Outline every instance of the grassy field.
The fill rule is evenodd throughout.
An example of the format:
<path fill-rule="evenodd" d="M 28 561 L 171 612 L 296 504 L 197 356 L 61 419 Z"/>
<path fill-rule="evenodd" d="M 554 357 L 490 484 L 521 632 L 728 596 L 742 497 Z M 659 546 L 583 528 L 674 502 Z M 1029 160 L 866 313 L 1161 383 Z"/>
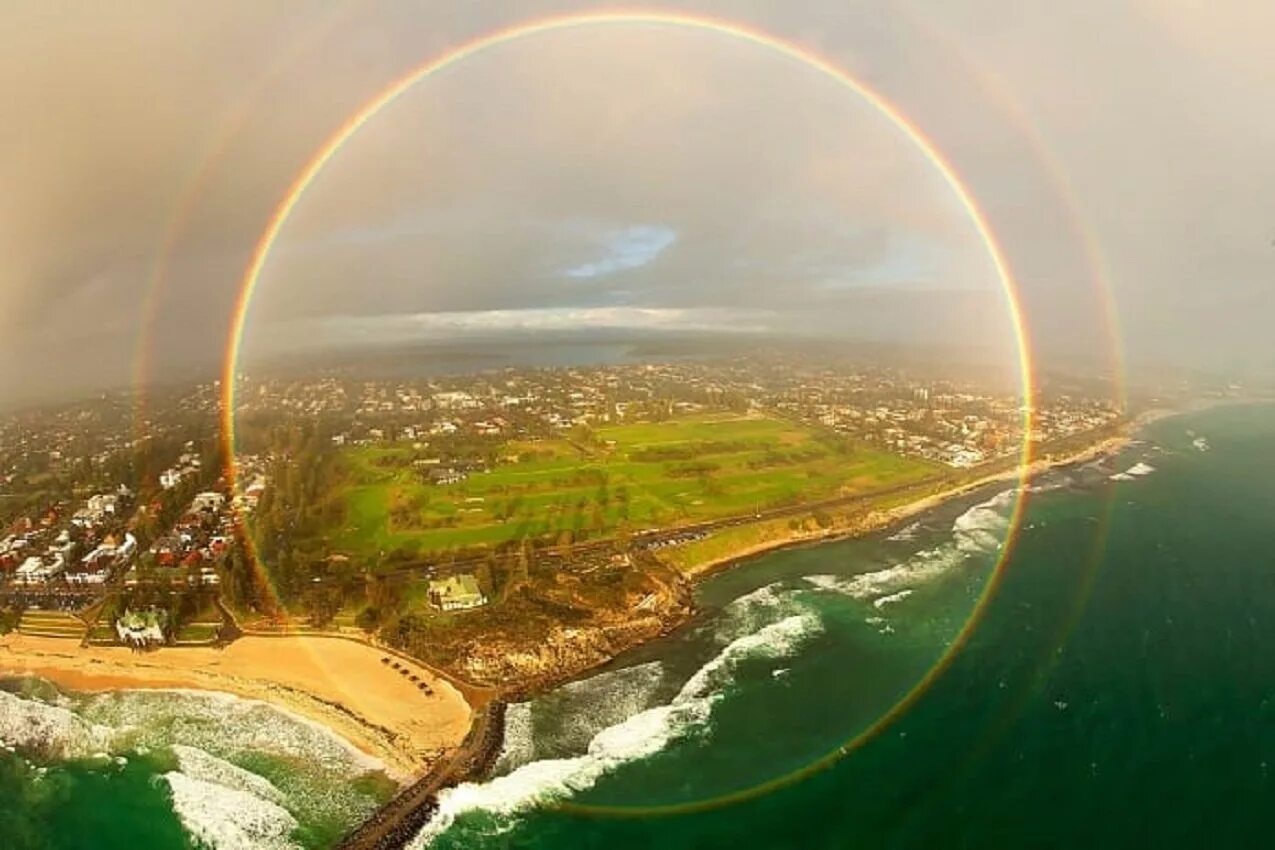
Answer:
<path fill-rule="evenodd" d="M 220 623 L 204 622 L 195 622 L 184 625 L 180 628 L 175 636 L 175 640 L 182 642 L 209 642 L 216 639 L 220 630 Z"/>
<path fill-rule="evenodd" d="M 335 539 L 338 546 L 367 556 L 402 548 L 422 554 L 528 538 L 559 540 L 568 534 L 576 540 L 613 534 L 622 529 L 635 530 L 751 513 L 770 507 L 856 493 L 917 480 L 934 472 L 934 465 L 861 447 L 848 447 L 820 437 L 815 432 L 774 418 L 708 415 L 657 423 L 609 426 L 597 429 L 588 446 L 561 440 L 506 444 L 499 454 L 506 460 L 490 471 L 475 473 L 460 483 L 440 485 L 426 483 L 427 468 L 413 463 L 423 459 L 407 447 L 358 447 L 343 453 L 347 465 L 346 520 Z"/>

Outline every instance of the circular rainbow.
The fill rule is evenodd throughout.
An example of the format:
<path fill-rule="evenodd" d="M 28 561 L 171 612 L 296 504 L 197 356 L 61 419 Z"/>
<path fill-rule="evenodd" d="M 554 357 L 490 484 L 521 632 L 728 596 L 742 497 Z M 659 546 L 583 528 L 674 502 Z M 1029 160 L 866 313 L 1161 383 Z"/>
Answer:
<path fill-rule="evenodd" d="M 589 27 L 630 26 L 673 27 L 720 35 L 760 47 L 793 60 L 823 75 L 873 106 L 927 159 L 957 198 L 982 241 L 1004 293 L 1013 327 L 1022 395 L 1022 452 L 1016 475 L 1021 486 L 1031 475 L 1035 390 L 1029 333 L 1009 264 L 985 214 L 951 163 L 915 123 L 882 95 L 824 57 L 799 44 L 741 23 L 717 18 L 666 11 L 638 10 L 578 13 L 528 21 L 476 37 L 425 62 L 396 79 L 337 128 L 304 165 L 275 208 L 255 246 L 242 279 L 231 322 L 222 377 L 222 424 L 230 482 L 235 483 L 234 438 L 235 383 L 243 333 L 251 300 L 275 242 L 300 200 L 330 161 L 376 115 L 423 80 L 489 49 L 545 33 Z M 1020 487 L 996 565 L 967 622 L 926 675 L 903 698 L 872 725 L 841 746 L 796 771 L 748 788 L 704 801 L 645 807 L 588 806 L 562 802 L 563 809 L 621 816 L 681 813 L 706 809 L 758 796 L 825 768 L 872 739 L 913 706 L 947 668 L 975 630 L 1002 577 L 1019 530 L 1026 499 L 1026 487 Z"/>

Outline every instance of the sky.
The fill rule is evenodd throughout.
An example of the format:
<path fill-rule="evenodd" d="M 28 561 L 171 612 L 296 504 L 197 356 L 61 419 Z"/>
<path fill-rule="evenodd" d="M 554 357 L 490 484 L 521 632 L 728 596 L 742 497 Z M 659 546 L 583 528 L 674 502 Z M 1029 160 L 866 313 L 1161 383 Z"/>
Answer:
<path fill-rule="evenodd" d="M 244 347 L 250 357 L 319 347 L 458 339 L 511 331 L 775 332 L 960 345 L 1003 353 L 1013 347 L 1005 298 L 977 229 L 932 163 L 865 99 L 777 52 L 707 31 L 630 25 L 543 33 L 484 51 L 419 84 L 373 118 L 336 154 L 299 202 L 268 258 L 249 312 Z M 884 96 L 941 150 L 985 212 L 1017 279 L 1037 360 L 1109 371 L 1116 339 L 1134 371 L 1164 363 L 1261 377 L 1275 372 L 1275 216 L 1270 201 L 1275 180 L 1275 57 L 1263 35 L 1275 30 L 1275 5 L 1161 0 L 822 2 L 665 3 L 661 8 L 734 20 L 814 50 Z M 6 118 L 0 139 L 0 404 L 182 375 L 222 360 L 233 306 L 255 242 L 295 176 L 334 130 L 393 80 L 454 45 L 520 21 L 609 7 L 583 2 L 83 3 L 18 0 L 0 17 L 0 67 Z"/>

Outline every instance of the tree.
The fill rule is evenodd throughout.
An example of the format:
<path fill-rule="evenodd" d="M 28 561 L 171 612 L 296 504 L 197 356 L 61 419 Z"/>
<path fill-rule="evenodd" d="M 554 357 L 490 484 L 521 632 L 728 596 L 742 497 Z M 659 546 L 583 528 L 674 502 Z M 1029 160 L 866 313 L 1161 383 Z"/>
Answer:
<path fill-rule="evenodd" d="M 379 609 L 373 606 L 368 606 L 358 613 L 355 618 L 355 623 L 357 627 L 370 634 L 376 630 L 380 623 L 381 617 Z"/>
<path fill-rule="evenodd" d="M 304 605 L 312 623 L 315 627 L 322 628 L 330 624 L 342 607 L 342 600 L 339 588 L 323 584 L 316 584 L 305 596 Z"/>
<path fill-rule="evenodd" d="M 372 576 L 368 579 L 366 590 L 369 607 L 378 608 L 385 617 L 398 611 L 404 602 L 404 596 L 402 582 L 393 578 L 382 576 Z"/>

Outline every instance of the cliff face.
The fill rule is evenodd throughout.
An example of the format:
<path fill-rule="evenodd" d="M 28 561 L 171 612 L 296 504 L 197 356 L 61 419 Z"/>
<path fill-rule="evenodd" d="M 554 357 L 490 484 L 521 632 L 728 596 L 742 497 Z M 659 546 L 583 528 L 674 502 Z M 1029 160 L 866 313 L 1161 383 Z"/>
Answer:
<path fill-rule="evenodd" d="M 537 690 L 571 678 L 588 669 L 604 663 L 623 651 L 667 632 L 684 622 L 693 612 L 692 597 L 686 585 L 661 583 L 648 593 L 626 600 L 626 608 L 594 610 L 584 622 L 551 625 L 535 640 L 513 639 L 497 631 L 469 642 L 455 664 L 455 672 L 469 680 L 496 685 L 514 692 Z"/>
<path fill-rule="evenodd" d="M 530 646 L 497 639 L 471 647 L 471 652 L 461 661 L 459 673 L 473 680 L 496 683 L 517 689 L 534 688 L 570 678 L 579 672 L 601 664 L 628 648 L 655 637 L 671 628 L 670 621 L 659 617 L 648 616 L 612 625 L 573 627 L 554 626 L 542 641 Z"/>

